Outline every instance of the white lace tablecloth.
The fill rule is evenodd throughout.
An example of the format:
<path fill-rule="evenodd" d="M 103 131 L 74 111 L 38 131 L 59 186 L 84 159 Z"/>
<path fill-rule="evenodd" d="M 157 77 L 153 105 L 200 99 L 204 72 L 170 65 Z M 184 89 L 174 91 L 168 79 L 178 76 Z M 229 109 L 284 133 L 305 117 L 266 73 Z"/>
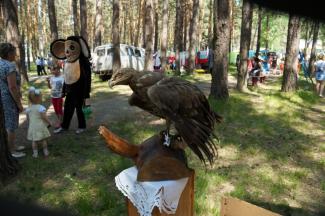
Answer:
<path fill-rule="evenodd" d="M 123 171 L 115 177 L 115 182 L 117 187 L 133 204 L 137 208 L 138 212 L 141 216 L 151 216 L 152 211 L 155 206 L 159 208 L 160 212 L 164 211 L 165 213 L 170 214 L 175 214 L 181 194 L 187 184 L 188 178 L 184 178 L 177 180 L 157 181 L 153 181 L 139 182 L 136 180 L 138 171 L 136 167 L 134 166 Z"/>

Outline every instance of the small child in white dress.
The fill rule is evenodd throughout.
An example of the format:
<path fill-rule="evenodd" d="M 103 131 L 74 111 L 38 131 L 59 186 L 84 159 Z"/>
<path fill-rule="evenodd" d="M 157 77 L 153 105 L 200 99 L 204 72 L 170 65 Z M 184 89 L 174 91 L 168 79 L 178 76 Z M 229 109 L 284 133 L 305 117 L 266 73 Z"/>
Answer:
<path fill-rule="evenodd" d="M 32 141 L 33 157 L 36 158 L 38 157 L 38 143 L 42 143 L 44 156 L 46 157 L 50 154 L 49 153 L 47 145 L 47 138 L 51 136 L 48 127 L 52 125 L 52 124 L 46 115 L 46 109 L 43 105 L 39 104 L 42 102 L 42 98 L 40 90 L 33 87 L 32 86 L 29 90 L 28 98 L 30 103 L 30 105 L 26 110 L 28 121 L 29 122 L 27 139 L 31 141 Z"/>

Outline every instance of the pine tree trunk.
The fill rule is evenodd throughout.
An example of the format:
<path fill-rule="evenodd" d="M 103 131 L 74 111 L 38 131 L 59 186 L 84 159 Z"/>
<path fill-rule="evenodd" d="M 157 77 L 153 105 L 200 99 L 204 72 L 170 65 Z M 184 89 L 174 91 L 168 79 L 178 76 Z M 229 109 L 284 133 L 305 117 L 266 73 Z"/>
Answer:
<path fill-rule="evenodd" d="M 306 25 L 305 30 L 306 28 L 305 37 L 304 52 L 304 56 L 307 56 L 307 48 L 308 48 L 307 44 L 308 38 L 309 27 L 309 23 L 310 22 L 306 21 Z"/>
<path fill-rule="evenodd" d="M 319 21 L 314 21 L 313 30 L 313 36 L 312 47 L 310 56 L 309 65 L 309 70 L 310 72 L 314 72 L 315 68 L 314 70 L 314 64 L 316 60 L 316 48 L 318 36 L 319 33 L 320 23 Z"/>
<path fill-rule="evenodd" d="M 265 44 L 265 49 L 268 50 L 269 46 L 269 33 L 270 29 L 269 22 L 270 15 L 268 12 L 266 15 L 266 29 Z"/>
<path fill-rule="evenodd" d="M 182 7 L 182 0 L 176 0 L 176 20 L 175 25 L 176 25 L 174 30 L 175 34 L 175 38 L 174 43 L 175 49 L 176 55 L 175 53 L 176 63 L 176 75 L 179 75 L 180 73 L 180 53 L 182 50 L 183 32 L 182 33 L 183 25 L 183 19 L 181 5 Z"/>
<path fill-rule="evenodd" d="M 139 46 L 139 42 L 141 27 L 141 15 L 142 3 L 143 5 L 142 0 L 138 0 L 138 6 L 137 4 L 138 10 L 137 8 L 138 16 L 136 30 L 136 35 L 134 41 L 135 43 L 133 44 L 137 47 Z"/>
<path fill-rule="evenodd" d="M 58 39 L 58 32 L 56 16 L 55 9 L 55 0 L 48 0 L 48 9 L 49 21 L 51 33 L 51 37 L 52 41 Z"/>
<path fill-rule="evenodd" d="M 146 2 L 146 6 L 145 25 L 145 36 L 146 40 L 145 47 L 145 64 L 144 69 L 147 70 L 152 71 L 153 69 L 153 1 L 151 0 L 147 0 Z"/>
<path fill-rule="evenodd" d="M 16 4 L 11 0 L 3 0 L 0 2 L 3 12 L 3 14 L 6 32 L 6 41 L 13 44 L 14 46 L 19 48 L 16 51 L 16 63 L 19 73 L 23 76 L 24 80 L 28 82 L 28 79 L 27 72 L 22 65 L 22 61 L 24 61 L 24 59 L 20 59 L 24 57 L 24 48 L 21 39 L 18 26 L 18 14 Z"/>
<path fill-rule="evenodd" d="M 233 36 L 234 20 L 234 13 L 233 15 L 234 7 L 234 0 L 231 0 L 231 7 L 230 16 L 231 18 L 230 31 L 229 47 L 229 54 L 232 50 L 232 44 Z"/>
<path fill-rule="evenodd" d="M 211 45 L 212 49 L 215 49 L 216 44 L 217 32 L 217 27 L 216 25 L 218 21 L 217 18 L 217 10 L 218 0 L 214 0 L 213 7 L 213 26 L 212 37 L 212 41 Z"/>
<path fill-rule="evenodd" d="M 184 34 L 183 49 L 184 51 L 188 51 L 189 45 L 189 35 L 190 21 L 192 14 L 191 15 L 192 10 L 191 6 L 192 0 L 187 0 L 189 1 L 185 1 L 184 6 L 184 13 L 183 11 L 184 17 Z"/>
<path fill-rule="evenodd" d="M 79 35 L 80 34 L 79 31 L 80 33 L 78 14 L 78 4 L 77 0 L 72 0 L 72 5 L 73 21 L 74 33 L 75 35 Z"/>
<path fill-rule="evenodd" d="M 168 38 L 168 2 L 170 1 L 166 0 L 164 1 L 163 2 L 163 9 L 162 13 L 163 15 L 162 26 L 161 43 L 161 57 L 162 69 L 165 70 L 167 58 L 166 57 L 167 46 Z"/>
<path fill-rule="evenodd" d="M 120 21 L 119 14 L 119 0 L 113 0 L 113 11 L 112 24 L 113 42 L 114 49 L 113 58 L 113 65 L 112 67 L 113 73 L 118 69 L 121 67 L 120 54 L 120 44 L 119 25 L 119 19 Z"/>
<path fill-rule="evenodd" d="M 122 1 L 124 3 L 120 4 L 122 5 L 121 10 L 123 14 L 123 29 L 122 27 L 123 31 L 123 38 L 122 43 L 126 43 L 126 44 L 128 43 L 126 37 L 127 39 L 127 15 L 128 11 L 127 8 L 127 4 L 123 4 L 125 3 Z"/>
<path fill-rule="evenodd" d="M 80 24 L 81 22 L 80 34 L 85 40 L 86 41 L 88 42 L 87 24 L 87 5 L 86 0 L 81 0 L 79 1 L 80 7 Z"/>
<path fill-rule="evenodd" d="M 200 3 L 199 18 L 198 24 L 198 28 L 196 36 L 197 39 L 196 48 L 197 46 L 200 51 L 201 46 L 202 32 L 203 29 L 205 29 L 204 27 L 203 20 L 205 16 L 205 1 L 201 1 Z"/>
<path fill-rule="evenodd" d="M 240 65 L 238 73 L 237 84 L 236 88 L 240 91 L 246 90 L 247 88 L 247 68 L 248 54 L 250 47 L 251 36 L 251 32 L 253 16 L 253 6 L 250 0 L 243 0 L 242 13 L 241 33 L 240 44 Z"/>
<path fill-rule="evenodd" d="M 20 2 L 19 13 L 20 18 L 21 22 L 20 21 L 21 36 L 21 40 L 19 45 L 19 49 L 21 56 L 20 60 L 21 68 L 21 72 L 25 78 L 23 81 L 27 81 L 28 82 L 29 80 L 27 72 L 27 68 L 25 60 L 26 60 L 26 54 L 24 45 L 25 43 L 25 39 L 26 21 L 26 17 L 24 13 L 23 12 L 24 6 L 22 2 Z"/>
<path fill-rule="evenodd" d="M 47 19 L 46 14 L 50 14 L 49 13 L 47 10 L 48 7 L 46 6 L 47 2 L 47 0 L 42 0 L 42 25 L 43 41 L 44 46 L 43 49 L 45 51 L 46 49 L 46 44 L 48 44 L 48 35 L 49 35 L 47 31 L 48 30 L 47 27 L 46 21 Z M 46 56 L 47 52 L 45 52 L 44 53 L 44 56 Z"/>
<path fill-rule="evenodd" d="M 255 55 L 258 56 L 260 51 L 260 45 L 261 35 L 262 19 L 262 10 L 261 6 L 259 6 L 258 11 L 258 21 L 257 36 L 256 48 L 256 52 Z"/>
<path fill-rule="evenodd" d="M 145 20 L 146 16 L 146 1 L 148 0 L 144 0 L 144 2 L 142 6 L 142 47 L 145 48 L 146 46 L 146 23 L 145 25 L 146 18 Z"/>
<path fill-rule="evenodd" d="M 102 41 L 103 22 L 102 19 L 102 0 L 96 0 L 96 12 L 94 26 L 94 31 L 93 29 L 94 35 L 94 41 L 93 48 L 97 47 L 97 46 L 101 45 Z"/>
<path fill-rule="evenodd" d="M 159 7 L 158 3 L 159 4 L 158 0 L 154 0 L 154 20 L 155 26 L 154 30 L 155 28 L 154 35 L 154 51 L 155 53 L 158 49 L 159 39 L 159 26 L 158 24 L 159 20 L 159 16 L 158 9 L 159 11 Z"/>
<path fill-rule="evenodd" d="M 34 15 L 34 19 L 32 19 L 32 40 L 33 46 L 32 48 L 34 60 L 36 60 L 36 58 L 39 54 L 40 53 L 40 49 L 38 41 L 39 41 L 38 30 L 39 22 L 38 9 L 39 7 L 38 0 L 33 0 L 34 7 L 33 8 Z"/>
<path fill-rule="evenodd" d="M 208 32 L 209 41 L 208 41 L 210 48 L 212 45 L 213 36 L 212 31 L 212 27 L 214 24 L 214 22 L 212 22 L 213 17 L 214 5 L 214 1 L 212 0 L 210 0 L 209 5 L 209 11 Z"/>
<path fill-rule="evenodd" d="M 195 49 L 196 35 L 197 29 L 198 17 L 200 6 L 200 0 L 193 0 L 193 11 L 191 20 L 190 24 L 189 35 L 189 72 L 192 73 L 195 68 L 195 58 L 196 54 Z"/>
<path fill-rule="evenodd" d="M 215 99 L 229 99 L 228 84 L 228 63 L 230 31 L 230 21 L 231 23 L 230 14 L 231 7 L 230 0 L 216 0 L 217 5 L 217 9 L 216 14 L 217 12 L 216 33 L 217 35 L 216 40 L 216 44 L 214 50 L 214 64 L 212 72 L 212 80 L 211 87 L 210 96 Z"/>
<path fill-rule="evenodd" d="M 298 57 L 297 59 L 298 54 L 299 42 L 300 22 L 300 18 L 296 15 L 292 15 L 291 13 L 289 17 L 288 30 L 287 43 L 286 48 L 286 52 L 284 70 L 282 86 L 281 91 L 285 92 L 294 91 L 296 90 L 297 86 L 297 73 Z"/>
<path fill-rule="evenodd" d="M 30 24 L 31 24 L 29 20 L 29 16 L 26 15 L 29 14 L 30 14 L 30 9 L 28 3 L 28 1 L 24 1 L 24 10 L 26 23 L 25 28 L 26 26 L 26 44 L 27 60 L 27 67 L 29 72 L 31 70 L 30 57 L 30 45 L 31 47 L 30 38 L 31 38 L 30 33 Z"/>

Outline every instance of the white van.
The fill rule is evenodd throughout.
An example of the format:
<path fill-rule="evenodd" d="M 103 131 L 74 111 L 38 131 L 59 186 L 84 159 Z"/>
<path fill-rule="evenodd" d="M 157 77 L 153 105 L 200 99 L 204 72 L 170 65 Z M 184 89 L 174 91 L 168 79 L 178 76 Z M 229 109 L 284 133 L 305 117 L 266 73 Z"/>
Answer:
<path fill-rule="evenodd" d="M 110 79 L 112 75 L 113 55 L 113 44 L 106 44 L 97 47 L 94 49 L 94 53 L 92 55 L 92 69 L 94 73 L 99 75 L 102 80 L 106 80 Z M 144 69 L 145 53 L 145 49 L 124 44 L 120 44 L 120 50 L 121 68 L 125 68 L 130 67 L 140 71 Z"/>

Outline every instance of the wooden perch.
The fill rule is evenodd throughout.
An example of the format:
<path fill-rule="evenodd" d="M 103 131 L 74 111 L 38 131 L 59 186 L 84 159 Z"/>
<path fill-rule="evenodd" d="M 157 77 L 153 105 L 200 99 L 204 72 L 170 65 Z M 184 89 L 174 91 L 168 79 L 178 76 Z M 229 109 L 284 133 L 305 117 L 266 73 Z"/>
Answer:
<path fill-rule="evenodd" d="M 116 135 L 103 126 L 100 126 L 99 133 L 105 138 L 107 147 L 119 155 L 133 159 L 138 169 L 138 173 L 137 178 L 138 181 L 151 181 L 174 180 L 190 176 L 191 172 L 187 165 L 185 154 L 183 149 L 176 149 L 164 146 L 163 143 L 163 138 L 162 134 L 157 134 L 149 138 L 139 145 L 134 145 Z"/>
<path fill-rule="evenodd" d="M 137 157 L 139 150 L 139 146 L 134 145 L 129 143 L 129 142 L 124 139 L 119 137 L 115 134 L 109 130 L 104 126 L 100 126 L 99 129 L 99 133 L 103 136 L 106 141 L 106 144 L 109 149 L 110 149 L 114 152 L 122 156 L 134 159 Z"/>

